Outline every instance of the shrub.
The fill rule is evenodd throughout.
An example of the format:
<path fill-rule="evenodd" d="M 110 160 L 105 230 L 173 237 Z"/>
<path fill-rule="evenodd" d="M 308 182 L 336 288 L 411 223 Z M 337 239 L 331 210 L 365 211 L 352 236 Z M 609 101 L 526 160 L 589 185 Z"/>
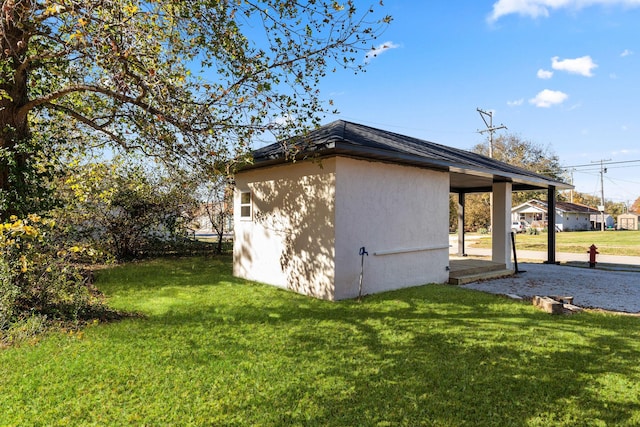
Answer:
<path fill-rule="evenodd" d="M 9 265 L 5 259 L 1 257 L 0 262 L 0 330 L 7 329 L 14 314 L 15 303 L 19 294 L 19 289 L 11 278 L 11 274 Z"/>
<path fill-rule="evenodd" d="M 153 173 L 141 165 L 129 164 L 119 160 L 107 163 L 91 163 L 76 167 L 60 184 L 59 196 L 64 202 L 64 208 L 54 212 L 60 223 L 66 228 L 66 239 L 97 248 L 107 257 L 120 261 L 142 258 L 159 246 L 179 245 L 185 239 L 190 218 L 187 212 L 191 212 L 196 203 L 192 181 Z"/>
<path fill-rule="evenodd" d="M 91 250 L 76 246 L 66 249 L 59 242 L 55 235 L 55 223 L 47 219 L 43 219 L 36 215 L 30 215 L 22 220 L 12 216 L 8 222 L 0 225 L 0 331 L 7 331 L 17 322 L 36 315 L 52 320 L 77 321 L 96 310 L 94 306 L 102 306 L 101 302 L 90 293 L 88 286 L 89 277 L 74 261 L 78 255 L 86 256 L 91 254 Z"/>

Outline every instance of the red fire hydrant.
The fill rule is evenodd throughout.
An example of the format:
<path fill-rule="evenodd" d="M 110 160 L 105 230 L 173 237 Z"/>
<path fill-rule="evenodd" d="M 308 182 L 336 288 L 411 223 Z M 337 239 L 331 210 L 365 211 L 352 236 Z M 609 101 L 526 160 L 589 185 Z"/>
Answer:
<path fill-rule="evenodd" d="M 589 267 L 591 268 L 595 268 L 596 260 L 596 255 L 599 254 L 595 245 L 596 244 L 592 244 L 587 252 L 589 255 Z"/>

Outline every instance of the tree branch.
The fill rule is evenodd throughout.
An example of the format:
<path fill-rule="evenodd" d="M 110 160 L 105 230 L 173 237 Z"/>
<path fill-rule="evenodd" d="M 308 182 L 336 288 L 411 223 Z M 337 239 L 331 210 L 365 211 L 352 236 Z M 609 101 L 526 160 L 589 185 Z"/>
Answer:
<path fill-rule="evenodd" d="M 92 85 L 79 84 L 69 86 L 60 90 L 53 92 L 43 97 L 30 101 L 20 108 L 18 114 L 26 114 L 33 109 L 44 104 L 55 105 L 50 103 L 72 93 L 85 92 L 98 93 L 119 101 L 123 103 L 136 106 L 150 114 L 163 117 L 168 122 L 180 129 L 184 128 L 185 124 L 174 118 L 166 115 L 165 112 L 138 99 L 101 87 Z M 60 107 L 57 103 L 55 106 Z"/>
<path fill-rule="evenodd" d="M 110 131 L 102 126 L 98 124 L 93 120 L 88 118 L 69 108 L 65 106 L 60 105 L 49 102 L 43 104 L 44 106 L 63 113 L 90 127 L 95 130 L 100 132 L 104 134 L 117 143 L 126 148 L 127 146 L 126 141 L 121 138 L 116 134 Z"/>

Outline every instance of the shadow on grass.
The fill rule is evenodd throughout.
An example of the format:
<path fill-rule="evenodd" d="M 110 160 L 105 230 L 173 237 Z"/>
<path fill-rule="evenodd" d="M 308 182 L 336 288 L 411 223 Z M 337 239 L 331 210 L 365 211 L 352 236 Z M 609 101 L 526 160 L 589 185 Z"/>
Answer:
<path fill-rule="evenodd" d="M 525 304 L 486 294 L 443 285 L 430 285 L 367 297 L 363 302 L 345 301 L 335 303 L 312 299 L 266 286 L 252 284 L 232 278 L 227 259 L 203 259 L 176 263 L 159 261 L 144 265 L 145 274 L 103 277 L 106 293 L 144 305 L 145 297 L 157 300 L 148 318 L 128 324 L 127 341 L 152 340 L 165 352 L 164 364 L 188 370 L 210 372 L 204 380 L 217 385 L 206 392 L 207 399 L 217 401 L 216 409 L 196 408 L 204 419 L 241 424 L 272 425 L 556 425 L 633 424 L 640 421 L 638 357 L 638 319 L 588 314 L 554 318 Z"/>

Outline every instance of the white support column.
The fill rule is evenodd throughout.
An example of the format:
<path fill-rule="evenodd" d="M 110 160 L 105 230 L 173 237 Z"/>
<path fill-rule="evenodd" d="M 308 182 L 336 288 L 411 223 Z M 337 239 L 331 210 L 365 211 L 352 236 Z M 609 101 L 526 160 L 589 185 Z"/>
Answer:
<path fill-rule="evenodd" d="M 507 269 L 513 269 L 511 253 L 511 240 L 510 236 L 511 230 L 512 183 L 498 182 L 493 184 L 493 200 L 492 255 L 492 261 L 505 264 Z"/>

